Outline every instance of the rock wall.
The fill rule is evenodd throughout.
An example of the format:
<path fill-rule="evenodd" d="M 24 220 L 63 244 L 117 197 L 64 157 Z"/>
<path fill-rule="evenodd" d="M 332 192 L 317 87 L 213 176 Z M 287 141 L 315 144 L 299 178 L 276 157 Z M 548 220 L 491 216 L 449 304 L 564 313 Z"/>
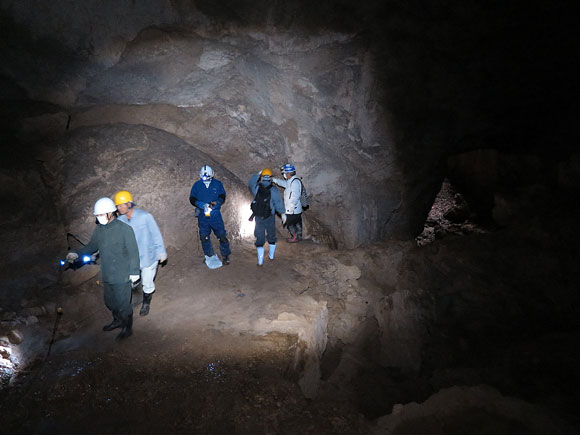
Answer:
<path fill-rule="evenodd" d="M 561 153 L 560 184 L 569 186 L 574 167 L 565 162 L 579 131 L 574 124 L 579 106 L 572 87 L 575 62 L 563 63 L 568 49 L 579 44 L 565 5 L 559 10 L 521 3 L 506 11 L 499 5 L 482 9 L 478 2 L 443 1 L 438 8 L 400 0 L 384 2 L 323 1 L 313 5 L 301 0 L 287 2 L 151 0 L 144 2 L 56 1 L 48 3 L 2 0 L 0 6 L 3 100 L 11 102 L 2 109 L 11 147 L 26 147 L 29 164 L 57 150 L 45 147 L 85 126 L 108 128 L 109 124 L 144 125 L 170 133 L 162 139 L 175 145 L 178 155 L 193 147 L 205 153 L 243 185 L 250 173 L 288 161 L 295 163 L 313 198 L 313 207 L 305 214 L 309 236 L 338 247 L 350 248 L 385 239 L 411 239 L 419 233 L 446 171 L 446 156 L 482 148 L 527 150 L 535 157 L 548 144 L 555 144 L 550 152 Z M 168 217 L 167 238 L 179 240 L 182 224 Z M 88 196 L 99 196 L 99 190 L 87 190 Z M 90 171 L 92 162 L 78 161 Z M 37 215 L 37 209 L 31 206 L 26 213 Z"/>
<path fill-rule="evenodd" d="M 12 2 L 3 2 L 4 20 L 12 30 L 6 36 L 15 40 L 3 50 L 8 61 L 2 73 L 22 86 L 30 97 L 62 105 L 64 114 L 26 117 L 18 136 L 23 140 L 49 136 L 84 125 L 100 125 L 119 122 L 150 125 L 168 131 L 210 155 L 243 181 L 254 171 L 292 161 L 305 181 L 314 200 L 311 212 L 313 236 L 337 246 L 353 247 L 387 236 L 407 237 L 420 229 L 408 225 L 406 208 L 413 207 L 398 165 L 387 110 L 382 103 L 382 92 L 377 73 L 375 56 L 367 40 L 353 32 L 337 31 L 330 26 L 320 30 L 305 30 L 296 19 L 279 27 L 276 23 L 226 23 L 218 12 L 216 21 L 182 2 L 173 4 L 173 11 L 166 2 L 150 2 L 136 6 L 131 2 L 119 2 L 110 12 L 113 18 L 103 26 L 97 3 L 87 3 L 74 8 L 71 16 L 67 1 L 53 3 L 46 22 L 40 22 L 41 13 Z M 121 26 L 116 19 L 123 7 L 131 19 Z M 256 5 L 244 4 L 242 10 L 250 10 Z M 64 25 L 62 17 L 69 17 L 70 23 Z M 379 185 L 384 195 L 375 194 Z"/>
<path fill-rule="evenodd" d="M 223 182 L 227 192 L 227 198 L 223 210 L 225 225 L 231 237 L 240 238 L 240 223 L 247 218 L 250 199 L 247 189 L 237 178 L 204 153 L 173 136 L 150 127 L 115 124 L 104 126 L 79 128 L 53 147 L 47 157 L 47 170 L 54 176 L 60 200 L 59 205 L 66 232 L 70 232 L 86 242 L 94 229 L 93 205 L 97 199 L 104 196 L 111 197 L 119 190 L 130 190 L 137 206 L 151 212 L 157 221 L 168 247 L 191 249 L 199 243 L 194 209 L 189 202 L 189 194 L 193 183 L 199 179 L 199 169 L 206 163 L 214 168 L 216 178 Z"/>

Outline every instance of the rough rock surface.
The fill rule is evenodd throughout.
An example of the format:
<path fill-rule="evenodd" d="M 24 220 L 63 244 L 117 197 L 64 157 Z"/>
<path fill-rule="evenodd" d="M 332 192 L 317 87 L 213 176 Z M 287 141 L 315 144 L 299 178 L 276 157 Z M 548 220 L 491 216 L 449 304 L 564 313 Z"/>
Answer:
<path fill-rule="evenodd" d="M 422 404 L 412 403 L 394 405 L 392 414 L 378 419 L 375 427 L 368 433 L 374 435 L 384 435 L 423 434 L 427 435 L 444 434 L 486 434 L 491 433 L 500 435 L 527 434 L 566 434 L 568 429 L 543 410 L 520 400 L 503 396 L 497 391 L 487 386 L 478 386 L 474 387 L 455 387 L 439 391 Z"/>

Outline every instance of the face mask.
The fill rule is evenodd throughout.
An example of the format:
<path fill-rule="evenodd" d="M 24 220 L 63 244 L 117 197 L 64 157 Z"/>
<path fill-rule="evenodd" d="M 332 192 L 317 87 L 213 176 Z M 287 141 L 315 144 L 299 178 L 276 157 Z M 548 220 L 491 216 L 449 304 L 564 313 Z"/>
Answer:
<path fill-rule="evenodd" d="M 97 216 L 97 218 L 98 222 L 102 225 L 107 225 L 108 223 L 108 218 L 105 214 L 105 216 Z"/>

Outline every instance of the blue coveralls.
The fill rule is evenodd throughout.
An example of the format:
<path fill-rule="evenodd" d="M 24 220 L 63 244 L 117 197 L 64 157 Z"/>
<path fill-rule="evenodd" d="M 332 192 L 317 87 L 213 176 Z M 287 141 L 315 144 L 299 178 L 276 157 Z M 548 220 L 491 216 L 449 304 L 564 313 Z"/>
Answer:
<path fill-rule="evenodd" d="M 212 179 L 208 188 L 202 180 L 197 181 L 192 187 L 190 194 L 190 203 L 198 209 L 197 213 L 200 237 L 204 254 L 209 257 L 214 256 L 214 252 L 210 237 L 212 229 L 220 243 L 220 252 L 223 258 L 229 256 L 231 253 L 229 242 L 226 236 L 226 231 L 220 209 L 226 198 L 226 193 L 222 183 L 216 179 Z M 204 205 L 213 202 L 217 203 L 212 208 L 210 216 L 206 217 L 204 213 Z"/>

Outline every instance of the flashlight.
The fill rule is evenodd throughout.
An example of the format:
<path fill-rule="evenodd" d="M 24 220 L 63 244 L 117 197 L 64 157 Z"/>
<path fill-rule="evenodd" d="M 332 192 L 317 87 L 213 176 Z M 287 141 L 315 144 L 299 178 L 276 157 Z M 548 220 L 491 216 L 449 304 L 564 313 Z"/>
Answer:
<path fill-rule="evenodd" d="M 85 263 L 91 262 L 92 260 L 90 256 L 85 255 L 84 257 L 83 255 L 82 261 Z"/>

